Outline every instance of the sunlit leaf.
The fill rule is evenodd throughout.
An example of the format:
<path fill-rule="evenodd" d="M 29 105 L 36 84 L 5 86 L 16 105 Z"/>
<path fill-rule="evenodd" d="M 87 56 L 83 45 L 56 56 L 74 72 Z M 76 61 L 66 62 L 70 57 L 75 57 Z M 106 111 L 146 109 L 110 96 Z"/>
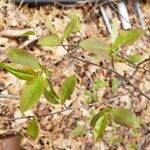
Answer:
<path fill-rule="evenodd" d="M 49 46 L 54 47 L 52 46 L 57 46 L 61 43 L 61 39 L 56 35 L 52 35 L 48 36 L 43 36 L 39 38 L 38 44 L 44 46 Z"/>
<path fill-rule="evenodd" d="M 36 75 L 36 73 L 30 68 L 29 68 L 26 66 L 21 65 L 17 64 L 2 63 L 0 63 L 0 67 L 4 68 L 5 69 L 20 79 L 25 80 L 29 80 L 33 79 Z"/>
<path fill-rule="evenodd" d="M 72 32 L 74 32 L 77 26 L 76 20 L 77 21 L 74 17 L 72 18 L 71 19 L 71 20 L 67 25 L 65 28 L 65 29 L 62 36 L 63 38 L 63 39 L 68 37 Z"/>
<path fill-rule="evenodd" d="M 26 36 L 35 35 L 35 32 L 33 31 L 28 31 L 24 33 L 20 36 Z"/>
<path fill-rule="evenodd" d="M 39 133 L 39 127 L 37 121 L 34 119 L 30 119 L 32 120 L 29 120 L 27 128 L 27 133 L 30 135 L 28 136 L 32 136 L 30 137 L 34 140 L 38 137 Z"/>
<path fill-rule="evenodd" d="M 122 108 L 113 108 L 110 113 L 111 117 L 114 121 L 116 123 L 120 125 L 125 126 L 129 128 L 134 128 L 132 129 L 137 128 L 139 127 L 139 122 L 135 114 L 130 111 L 130 110 Z"/>
<path fill-rule="evenodd" d="M 110 111 L 112 109 L 109 107 L 104 108 L 100 109 L 100 112 L 95 115 L 92 119 L 90 123 L 90 124 L 93 128 L 96 124 L 96 123 L 100 117 L 101 117 Z"/>
<path fill-rule="evenodd" d="M 32 68 L 33 70 L 40 69 L 41 69 L 41 67 L 36 59 L 27 51 L 22 49 L 16 48 L 11 48 L 9 49 L 8 50 L 8 54 L 7 52 L 8 57 L 12 62 L 20 64 L 25 65 Z"/>
<path fill-rule="evenodd" d="M 131 63 L 136 64 L 134 63 L 139 63 L 141 60 L 142 59 L 140 55 L 131 55 L 127 57 L 127 60 Z"/>
<path fill-rule="evenodd" d="M 75 27 L 73 31 L 74 32 L 79 32 L 80 30 L 80 20 L 78 16 L 74 14 L 70 14 L 69 17 L 71 20 L 76 20 L 74 22 L 76 23 Z"/>
<path fill-rule="evenodd" d="M 108 115 L 106 114 L 104 115 L 102 115 L 97 121 L 94 127 L 93 132 L 94 136 L 96 140 L 97 141 L 100 137 L 101 139 L 103 135 L 107 124 L 108 119 Z"/>
<path fill-rule="evenodd" d="M 52 23 L 48 17 L 46 15 L 45 20 L 45 24 L 48 29 L 51 33 L 52 34 L 56 35 L 57 33 L 55 28 L 52 24 Z"/>
<path fill-rule="evenodd" d="M 120 86 L 120 81 L 115 77 L 113 77 L 111 82 L 112 86 L 112 91 L 115 92 L 118 88 L 119 84 Z"/>
<path fill-rule="evenodd" d="M 58 96 L 54 90 L 50 81 L 47 81 L 47 86 L 44 91 L 44 95 L 46 99 L 50 102 L 55 104 L 59 104 L 60 102 L 59 96 Z"/>
<path fill-rule="evenodd" d="M 131 29 L 133 30 L 126 31 L 122 31 L 118 36 L 113 46 L 113 47 L 117 47 L 121 45 L 130 44 L 131 44 L 135 41 L 146 32 L 146 30 L 138 29 Z"/>
<path fill-rule="evenodd" d="M 109 53 L 110 47 L 106 42 L 97 37 L 94 37 L 81 41 L 80 46 L 82 48 L 89 51 L 90 52 L 94 54 L 100 58 L 103 59 L 110 59 Z"/>
<path fill-rule="evenodd" d="M 60 88 L 60 96 L 62 103 L 67 99 L 70 97 L 74 90 L 76 85 L 77 79 L 76 75 L 72 75 L 68 77 L 67 78 L 62 84 Z"/>
<path fill-rule="evenodd" d="M 20 106 L 21 112 L 24 112 L 28 110 L 34 106 L 38 101 L 41 96 L 43 91 L 45 87 L 45 78 L 43 76 L 39 75 L 37 76 L 32 80 L 27 82 L 25 86 L 22 91 L 20 101 Z"/>

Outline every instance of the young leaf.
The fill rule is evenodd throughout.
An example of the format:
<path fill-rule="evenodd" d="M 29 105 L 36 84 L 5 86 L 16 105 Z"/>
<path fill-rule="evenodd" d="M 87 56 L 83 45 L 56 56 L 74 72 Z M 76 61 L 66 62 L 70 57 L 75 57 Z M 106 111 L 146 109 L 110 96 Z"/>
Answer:
<path fill-rule="evenodd" d="M 105 80 L 101 79 L 96 79 L 98 80 L 94 81 L 93 85 L 92 83 L 92 88 L 97 89 L 105 87 L 107 84 L 107 82 Z"/>
<path fill-rule="evenodd" d="M 72 136 L 75 137 L 79 136 L 83 136 L 87 133 L 86 132 L 83 125 L 80 124 L 80 122 L 77 122 L 76 126 L 72 132 Z"/>
<path fill-rule="evenodd" d="M 26 66 L 21 65 L 17 64 L 2 63 L 0 63 L 0 67 L 4 68 L 5 69 L 11 73 L 15 76 L 19 78 L 19 79 L 26 80 L 32 80 L 36 75 L 36 73 L 30 68 L 29 68 Z"/>
<path fill-rule="evenodd" d="M 109 52 L 110 47 L 106 42 L 102 40 L 97 37 L 94 37 L 81 41 L 80 46 L 82 48 L 89 51 L 90 52 L 94 54 L 100 58 L 103 59 L 110 59 Z"/>
<path fill-rule="evenodd" d="M 71 20 L 76 20 L 74 21 L 76 24 L 74 29 L 73 32 L 79 32 L 80 28 L 80 21 L 79 17 L 74 14 L 70 14 L 69 17 Z"/>
<path fill-rule="evenodd" d="M 100 112 L 95 115 L 92 119 L 90 123 L 90 124 L 93 128 L 96 124 L 96 123 L 100 117 L 101 117 L 107 113 L 111 110 L 111 107 L 108 107 L 100 109 Z"/>
<path fill-rule="evenodd" d="M 127 59 L 129 62 L 133 64 L 138 63 L 142 60 L 141 59 L 140 55 L 131 55 L 127 57 Z"/>
<path fill-rule="evenodd" d="M 49 46 L 53 47 L 54 46 L 58 46 L 61 42 L 62 40 L 56 35 L 52 35 L 48 36 L 43 36 L 39 38 L 38 44 L 44 46 Z"/>
<path fill-rule="evenodd" d="M 27 132 L 31 137 L 34 141 L 38 136 L 39 134 L 39 127 L 37 121 L 34 119 L 30 119 L 32 120 L 29 120 L 27 128 Z"/>
<path fill-rule="evenodd" d="M 46 15 L 45 20 L 45 24 L 47 28 L 48 28 L 51 33 L 52 34 L 56 35 L 57 33 L 55 28 L 52 24 L 48 17 Z"/>
<path fill-rule="evenodd" d="M 33 31 L 28 31 L 24 33 L 20 36 L 26 36 L 35 35 L 35 32 Z"/>
<path fill-rule="evenodd" d="M 120 138 L 116 136 L 112 136 L 108 135 L 109 136 L 104 137 L 104 141 L 110 146 L 113 147 L 121 145 L 122 141 L 123 142 Z M 131 149 L 130 148 L 130 150 L 131 150 Z"/>
<path fill-rule="evenodd" d="M 97 141 L 100 137 L 101 139 L 103 135 L 107 124 L 108 119 L 108 115 L 106 114 L 104 115 L 102 115 L 97 121 L 94 127 L 93 134 L 94 132 L 94 136 L 96 140 Z"/>
<path fill-rule="evenodd" d="M 22 91 L 20 101 L 20 106 L 21 112 L 24 112 L 28 110 L 34 106 L 37 102 L 41 96 L 42 93 L 45 87 L 45 78 L 43 76 L 39 75 L 37 76 L 32 80 L 26 83 L 26 84 Z"/>
<path fill-rule="evenodd" d="M 117 38 L 113 46 L 113 47 L 117 47 L 121 45 L 130 44 L 131 44 L 135 41 L 146 32 L 146 30 L 138 29 L 131 29 L 133 30 L 126 31 L 122 31 Z"/>
<path fill-rule="evenodd" d="M 32 56 L 29 52 L 22 49 L 16 48 L 11 48 L 9 49 L 8 50 L 8 54 L 7 52 L 8 57 L 12 62 L 28 66 L 32 68 L 33 70 L 40 69 L 41 69 L 41 67 L 37 60 Z"/>
<path fill-rule="evenodd" d="M 59 104 L 60 102 L 60 100 L 58 96 L 54 90 L 50 81 L 48 79 L 48 84 L 44 91 L 44 95 L 46 99 L 50 102 L 55 104 Z"/>
<path fill-rule="evenodd" d="M 74 17 L 72 18 L 71 19 L 71 20 L 65 28 L 64 32 L 62 36 L 63 39 L 68 37 L 73 31 L 74 33 L 74 31 L 76 28 L 77 23 L 75 22 L 77 21 Z"/>
<path fill-rule="evenodd" d="M 125 126 L 129 128 L 133 128 L 134 129 L 139 127 L 139 122 L 135 115 L 135 114 L 128 110 L 123 108 L 112 108 L 110 113 L 111 117 L 115 123 L 119 124 L 120 125 Z"/>
<path fill-rule="evenodd" d="M 88 103 L 95 101 L 99 98 L 98 97 L 95 93 L 90 90 L 85 90 L 84 94 L 90 98 L 88 101 Z"/>
<path fill-rule="evenodd" d="M 74 90 L 76 85 L 77 79 L 76 75 L 72 75 L 68 77 L 62 84 L 60 88 L 60 98 L 62 102 L 62 103 L 67 99 L 70 97 Z"/>
<path fill-rule="evenodd" d="M 120 81 L 115 77 L 111 79 L 113 80 L 111 82 L 112 86 L 112 91 L 115 92 L 120 84 Z"/>

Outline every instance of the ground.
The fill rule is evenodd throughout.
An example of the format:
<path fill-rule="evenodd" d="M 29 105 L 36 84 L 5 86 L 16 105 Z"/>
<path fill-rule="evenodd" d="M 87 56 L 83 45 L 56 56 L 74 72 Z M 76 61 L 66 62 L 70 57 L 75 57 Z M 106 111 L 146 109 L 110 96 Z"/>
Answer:
<path fill-rule="evenodd" d="M 77 44 L 81 39 L 93 36 L 97 36 L 106 39 L 110 44 L 110 36 L 100 14 L 99 15 L 98 7 L 87 4 L 76 7 L 50 6 L 38 6 L 28 7 L 27 5 L 21 6 L 15 6 L 11 3 L 0 1 L 0 30 L 1 34 L 0 39 L 0 62 L 9 62 L 6 54 L 6 50 L 11 47 L 22 47 L 30 52 L 43 64 L 53 71 L 52 80 L 57 91 L 64 78 L 71 74 L 76 73 L 78 78 L 78 84 L 70 100 L 66 102 L 66 107 L 77 107 L 85 104 L 104 100 L 108 103 L 115 107 L 122 107 L 130 109 L 140 118 L 141 126 L 138 132 L 134 132 L 127 128 L 111 123 L 107 128 L 102 140 L 95 142 L 92 133 L 92 129 L 89 124 L 92 114 L 104 106 L 102 103 L 94 106 L 77 109 L 37 119 L 40 126 L 40 136 L 34 141 L 26 134 L 27 119 L 20 119 L 10 120 L 10 118 L 17 118 L 22 116 L 19 109 L 19 96 L 24 83 L 3 69 L 0 69 L 0 134 L 17 133 L 22 136 L 22 146 L 24 149 L 45 150 L 53 149 L 72 150 L 106 150 L 110 149 L 123 150 L 131 150 L 133 149 L 146 150 L 150 149 L 150 106 L 148 100 L 133 90 L 133 88 L 122 83 L 122 84 L 114 93 L 111 88 L 111 79 L 114 75 L 107 71 L 91 65 L 69 58 L 65 49 L 61 46 L 52 48 L 47 46 L 39 46 L 36 41 L 30 44 L 27 43 L 36 37 L 25 38 L 16 36 L 27 29 L 31 29 L 35 31 L 40 35 L 48 35 L 49 32 L 44 23 L 44 16 L 47 15 L 52 21 L 57 30 L 61 33 L 69 20 L 68 15 L 70 12 L 74 12 L 81 19 L 80 33 L 72 34 L 63 44 Z M 150 76 L 149 71 L 138 70 L 132 77 L 132 73 L 136 70 L 123 63 L 115 63 L 115 67 L 118 72 L 124 76 L 128 77 L 132 82 L 137 87 L 145 93 L 150 96 Z M 150 49 L 149 38 L 150 34 L 147 30 L 146 35 L 129 47 L 125 47 L 120 51 L 125 55 L 134 54 L 138 54 L 142 55 L 144 59 L 149 57 Z M 31 115 L 34 113 L 38 115 L 44 114 L 61 110 L 62 106 L 53 105 L 49 103 L 42 97 L 36 107 L 31 111 L 26 112 L 25 115 Z M 91 91 L 98 96 L 92 100 L 85 93 L 86 90 L 90 90 L 93 82 L 98 79 L 103 79 L 108 82 L 108 86 Z M 100 61 L 96 59 L 87 52 L 80 49 L 76 50 L 72 49 L 72 54 L 79 56 L 93 62 Z M 142 3 L 142 8 L 144 13 L 146 25 L 149 26 L 150 24 L 149 18 L 150 14 L 150 4 L 146 3 Z M 134 29 L 139 23 L 130 3 L 128 6 L 130 17 L 133 23 Z M 113 9 L 110 15 L 113 22 L 114 20 L 120 29 L 120 22 L 116 13 Z M 146 62 L 141 65 L 141 67 L 148 70 L 150 67 L 150 63 Z M 127 93 L 119 98 L 111 101 L 106 100 L 124 93 Z M 9 29 L 18 31 L 16 33 L 10 32 L 6 33 Z M 108 62 L 102 61 L 100 63 L 106 63 Z"/>

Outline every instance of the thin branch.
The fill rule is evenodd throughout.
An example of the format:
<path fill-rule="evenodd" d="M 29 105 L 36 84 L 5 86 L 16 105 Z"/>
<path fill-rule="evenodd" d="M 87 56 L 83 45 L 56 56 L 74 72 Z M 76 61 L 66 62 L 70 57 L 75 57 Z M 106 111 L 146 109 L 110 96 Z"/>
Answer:
<path fill-rule="evenodd" d="M 88 104 L 75 107 L 63 109 L 61 110 L 48 113 L 40 115 L 35 116 L 38 118 L 41 118 L 49 116 L 53 116 L 53 115 L 62 113 L 68 111 L 72 111 L 83 108 L 87 108 L 88 106 L 88 108 L 94 106 L 99 105 L 97 104 L 102 104 L 106 105 L 106 103 L 108 103 L 120 98 L 123 96 L 124 96 L 133 92 L 134 91 L 130 91 L 126 92 L 120 95 L 112 97 L 113 98 L 106 99 L 93 103 Z M 36 117 L 34 116 L 26 116 L 15 118 L 9 118 L 6 116 L 2 116 L 0 117 L 4 117 L 11 121 L 14 121 L 24 119 L 30 119 Z"/>
<path fill-rule="evenodd" d="M 101 66 L 99 65 L 94 63 L 87 60 L 82 59 L 72 55 L 73 54 L 69 54 L 70 59 L 71 58 L 74 58 L 75 59 L 83 62 L 88 64 L 96 66 L 102 69 L 104 69 L 112 73 L 113 73 L 123 80 L 123 81 L 128 83 L 128 85 L 129 85 L 135 89 L 135 91 L 139 93 L 143 96 L 148 100 L 150 101 L 150 97 L 144 93 L 138 88 L 128 79 L 124 77 L 116 71 L 112 69 L 106 68 L 108 67 Z M 62 44 L 62 46 L 65 47 L 63 48 L 67 50 L 65 46 Z"/>
<path fill-rule="evenodd" d="M 30 28 L 27 29 L 6 29 L 0 32 L 0 36 L 7 37 L 11 38 L 22 37 L 22 36 L 25 32 L 32 31 L 34 30 Z"/>
<path fill-rule="evenodd" d="M 116 75 L 124 81 L 128 83 L 129 85 L 135 89 L 135 91 L 139 93 L 146 98 L 146 99 L 150 101 L 150 97 L 148 96 L 144 93 L 131 82 L 131 81 L 124 77 L 116 71 L 105 67 L 103 66 L 101 66 L 92 62 L 85 60 L 84 60 L 80 58 L 78 58 L 74 56 L 70 55 L 70 57 L 78 60 L 88 64 L 96 66 L 102 69 L 104 69 L 110 72 L 115 74 Z"/>
<path fill-rule="evenodd" d="M 150 72 L 150 70 L 148 70 L 144 68 L 140 67 L 140 63 L 141 64 L 146 61 L 150 61 L 150 59 L 146 59 L 141 62 L 137 65 L 136 65 L 132 63 L 127 59 L 120 55 L 116 54 L 116 55 L 124 60 L 126 61 L 124 62 L 127 62 L 129 66 L 137 70 L 138 69 L 140 69 L 147 72 Z"/>
<path fill-rule="evenodd" d="M 0 98 L 10 99 L 19 100 L 20 97 L 18 95 L 6 94 L 0 94 Z"/>
<path fill-rule="evenodd" d="M 144 63 L 148 61 L 150 62 L 150 57 L 146 59 L 139 63 L 137 66 L 140 66 Z"/>

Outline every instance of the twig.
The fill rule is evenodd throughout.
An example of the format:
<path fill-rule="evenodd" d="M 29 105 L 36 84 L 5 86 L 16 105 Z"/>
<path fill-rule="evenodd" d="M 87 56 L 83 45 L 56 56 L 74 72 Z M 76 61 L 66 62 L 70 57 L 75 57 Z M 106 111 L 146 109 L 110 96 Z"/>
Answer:
<path fill-rule="evenodd" d="M 137 65 L 137 68 L 143 68 L 139 66 L 141 66 L 141 65 L 148 61 L 150 62 L 150 58 L 148 58 L 144 60 Z M 131 76 L 135 75 L 138 70 L 135 70 Z M 150 70 L 144 70 L 149 72 L 150 72 Z"/>
<path fill-rule="evenodd" d="M 87 14 L 84 18 L 85 18 L 85 20 L 89 17 L 92 12 L 93 11 L 100 6 L 106 4 L 110 1 L 114 1 L 112 0 L 106 0 L 104 1 L 103 1 L 93 7 Z"/>
<path fill-rule="evenodd" d="M 140 66 L 144 63 L 148 61 L 150 62 L 150 57 L 146 59 L 139 63 L 137 66 Z"/>
<path fill-rule="evenodd" d="M 63 109 L 58 111 L 51 112 L 46 114 L 38 115 L 36 116 L 37 118 L 41 118 L 54 115 L 57 114 L 58 114 L 68 111 L 73 111 L 79 109 L 88 107 L 88 108 L 92 106 L 95 106 L 99 104 L 104 104 L 105 106 L 105 104 L 113 101 L 120 98 L 125 95 L 129 94 L 133 91 L 130 91 L 126 92 L 120 95 L 112 97 L 113 98 L 106 99 L 93 103 L 88 104 L 75 107 Z M 14 121 L 22 119 L 30 119 L 35 117 L 35 116 L 26 116 L 15 118 L 9 118 L 6 116 L 2 116 L 0 117 L 4 117 L 11 121 Z"/>
<path fill-rule="evenodd" d="M 0 98 L 11 99 L 18 100 L 20 97 L 16 95 L 8 94 L 0 94 Z"/>
<path fill-rule="evenodd" d="M 32 29 L 20 29 L 22 30 L 16 29 L 8 29 L 4 30 L 0 32 L 0 36 L 9 37 L 10 38 L 21 37 L 23 33 L 24 34 L 25 32 L 32 31 L 34 30 Z"/>
<path fill-rule="evenodd" d="M 106 68 L 108 67 L 101 66 L 92 62 L 91 62 L 87 60 L 82 59 L 72 55 L 73 54 L 69 54 L 70 58 L 74 58 L 75 59 L 83 62 L 88 64 L 96 66 L 102 69 L 104 69 L 110 72 L 115 74 L 116 75 L 124 81 L 128 83 L 129 85 L 135 89 L 135 91 L 139 93 L 143 96 L 148 100 L 150 101 L 150 97 L 148 96 L 144 93 L 131 82 L 131 81 L 124 77 L 116 71 L 112 69 Z M 66 49 L 67 52 L 67 50 L 63 44 L 61 45 L 65 48 L 63 49 Z"/>
<path fill-rule="evenodd" d="M 145 70 L 143 71 L 150 72 L 150 70 L 145 69 L 145 68 L 139 66 L 141 65 L 138 65 L 142 63 L 145 62 L 145 60 L 148 61 L 149 60 L 150 62 L 150 59 L 146 59 L 144 60 L 140 63 L 137 65 L 133 64 L 127 59 L 120 55 L 116 54 L 116 55 L 124 60 L 126 61 L 124 62 L 127 62 L 129 66 L 137 70 L 138 69 Z"/>
<path fill-rule="evenodd" d="M 136 91 L 146 98 L 146 99 L 150 101 L 150 97 L 148 96 L 144 93 L 131 82 L 131 81 L 124 77 L 120 74 L 114 70 L 107 68 L 103 66 L 101 66 L 92 62 L 85 60 L 84 60 L 80 58 L 78 58 L 74 56 L 70 55 L 70 57 L 76 59 L 85 63 L 99 67 L 99 68 L 104 69 L 112 73 L 113 73 L 119 77 L 124 81 L 128 83 L 129 85 L 135 89 L 135 91 Z"/>

